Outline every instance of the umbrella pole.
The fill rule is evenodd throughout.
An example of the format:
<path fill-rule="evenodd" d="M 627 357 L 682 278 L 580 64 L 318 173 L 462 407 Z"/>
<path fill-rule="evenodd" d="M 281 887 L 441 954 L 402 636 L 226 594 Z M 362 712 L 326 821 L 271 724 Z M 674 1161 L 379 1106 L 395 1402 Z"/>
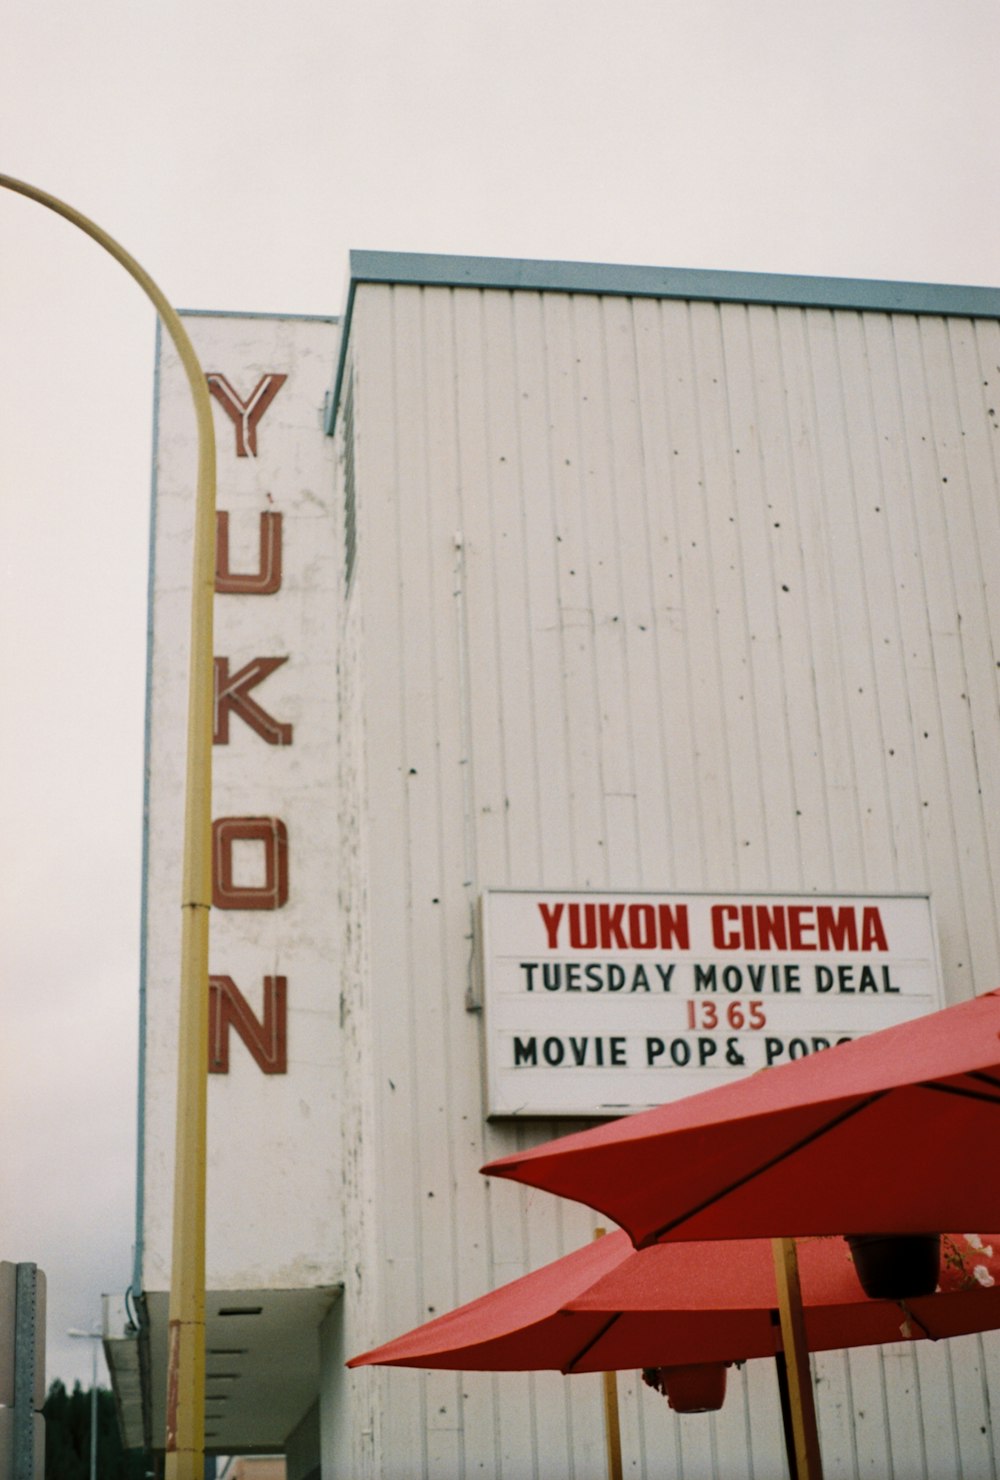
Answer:
<path fill-rule="evenodd" d="M 796 1480 L 822 1480 L 822 1472 L 814 1398 L 806 1339 L 795 1241 L 791 1238 L 774 1238 L 772 1244 L 779 1301 L 782 1340 L 785 1356 L 796 1468 Z"/>
<path fill-rule="evenodd" d="M 789 1470 L 790 1480 L 800 1480 L 797 1461 L 791 1411 L 787 1367 L 784 1351 L 777 1351 L 775 1355 L 775 1361 L 780 1403 L 786 1454 Z"/>
<path fill-rule="evenodd" d="M 608 1480 L 623 1480 L 623 1475 L 617 1385 L 617 1374 L 614 1370 L 602 1374 L 604 1389 L 604 1403 Z"/>
<path fill-rule="evenodd" d="M 608 1480 L 623 1480 L 623 1474 L 617 1384 L 617 1373 L 613 1371 L 602 1373 L 608 1476 Z M 603 1227 L 594 1228 L 593 1238 L 595 1241 L 605 1236 L 607 1230 Z"/>

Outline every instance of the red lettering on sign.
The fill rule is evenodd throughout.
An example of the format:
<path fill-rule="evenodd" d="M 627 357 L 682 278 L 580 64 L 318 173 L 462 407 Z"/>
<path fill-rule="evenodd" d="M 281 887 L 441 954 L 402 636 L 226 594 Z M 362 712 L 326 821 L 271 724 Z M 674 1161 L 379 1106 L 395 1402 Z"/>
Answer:
<path fill-rule="evenodd" d="M 710 911 L 713 945 L 720 950 L 833 951 L 888 951 L 889 947 L 879 908 L 874 906 L 791 904 L 726 904 L 714 904 Z"/>
<path fill-rule="evenodd" d="M 236 440 L 236 457 L 257 456 L 257 426 L 263 416 L 287 378 L 286 374 L 266 373 L 244 401 L 225 376 L 218 372 L 209 372 L 206 376 L 209 391 L 223 408 L 234 424 Z"/>
<path fill-rule="evenodd" d="M 214 662 L 214 674 L 215 682 L 213 743 L 218 744 L 229 744 L 229 711 L 234 711 L 267 743 L 274 745 L 288 745 L 292 743 L 292 724 L 278 722 L 251 697 L 249 691 L 287 661 L 287 657 L 256 657 L 235 673 L 230 674 L 228 657 L 215 657 Z"/>
<path fill-rule="evenodd" d="M 835 909 L 829 906 L 817 906 L 817 927 L 821 949 L 858 951 L 858 940 L 855 910 L 849 907 Z"/>
<path fill-rule="evenodd" d="M 590 950 L 595 948 L 597 941 L 596 905 L 591 902 L 582 905 L 571 904 L 569 908 L 569 939 L 571 948 L 579 950 Z"/>
<path fill-rule="evenodd" d="M 283 976 L 264 976 L 263 1019 L 257 1019 L 243 995 L 229 976 L 221 975 L 209 978 L 209 1073 L 229 1073 L 229 1029 L 235 1029 L 260 1069 L 265 1074 L 287 1074 L 287 978 Z"/>
<path fill-rule="evenodd" d="M 786 913 L 783 907 L 777 906 L 772 909 L 767 906 L 761 905 L 756 907 L 756 916 L 758 935 L 758 948 L 762 950 L 775 949 L 784 951 L 787 947 Z M 792 928 L 798 930 L 799 909 L 796 909 L 796 922 Z"/>
<path fill-rule="evenodd" d="M 546 929 L 549 947 L 554 950 L 557 946 L 558 925 L 563 912 L 563 907 L 562 903 L 550 906 L 543 902 L 539 902 L 538 907 Z"/>
<path fill-rule="evenodd" d="M 643 903 L 628 905 L 628 924 L 630 945 L 633 950 L 653 949 L 657 944 L 656 915 L 652 904 Z"/>
<path fill-rule="evenodd" d="M 600 946 L 604 951 L 612 948 L 625 949 L 628 944 L 622 930 L 622 922 L 626 906 L 620 903 L 613 905 L 600 903 L 598 907 Z"/>
<path fill-rule="evenodd" d="M 875 906 L 868 906 L 863 909 L 861 950 L 875 949 L 887 952 L 889 948 L 886 934 L 882 923 L 879 909 Z"/>
<path fill-rule="evenodd" d="M 649 950 L 689 949 L 690 935 L 688 908 L 684 903 L 650 902 L 620 903 L 592 902 L 547 903 L 539 900 L 537 906 L 545 929 L 548 947 L 553 950 L 558 949 L 560 926 L 566 920 L 569 947 L 574 950 L 612 949 Z M 733 907 L 715 906 L 716 910 Z"/>
<path fill-rule="evenodd" d="M 255 572 L 234 573 L 230 567 L 229 536 L 229 512 L 219 511 L 216 517 L 216 573 L 215 590 L 217 594 L 268 595 L 276 593 L 281 588 L 282 572 L 282 516 L 281 512 L 265 511 L 259 515 L 259 550 L 258 567 Z"/>
<path fill-rule="evenodd" d="M 738 918 L 739 911 L 735 905 L 713 905 L 711 911 L 712 934 L 714 946 L 719 949 L 736 949 L 740 943 L 738 931 L 733 928 L 731 922 Z"/>
<path fill-rule="evenodd" d="M 225 910 L 274 910 L 284 905 L 288 898 L 288 836 L 285 824 L 278 818 L 229 817 L 214 820 L 212 827 L 213 906 Z M 236 842 L 258 843 L 263 847 L 263 882 L 251 884 L 236 882 L 233 849 Z"/>
<path fill-rule="evenodd" d="M 815 909 L 810 906 L 790 906 L 788 912 L 790 945 L 793 951 L 816 949 L 816 945 L 813 935 Z"/>
<path fill-rule="evenodd" d="M 682 950 L 689 950 L 690 936 L 687 904 L 672 906 L 666 903 L 659 903 L 658 910 L 660 937 L 659 943 L 662 948 L 668 949 L 673 945 Z"/>

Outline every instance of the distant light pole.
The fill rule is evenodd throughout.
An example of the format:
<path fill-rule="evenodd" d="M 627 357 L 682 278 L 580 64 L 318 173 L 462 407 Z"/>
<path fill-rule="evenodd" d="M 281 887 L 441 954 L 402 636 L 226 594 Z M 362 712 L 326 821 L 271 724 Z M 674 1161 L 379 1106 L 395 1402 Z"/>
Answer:
<path fill-rule="evenodd" d="M 101 1340 L 100 1332 L 71 1328 L 67 1332 L 68 1337 L 86 1339 L 94 1343 L 92 1347 L 92 1375 L 90 1401 L 90 1480 L 97 1480 L 97 1425 L 98 1415 L 97 1384 L 97 1342 Z"/>
<path fill-rule="evenodd" d="M 155 306 L 181 360 L 193 401 L 198 433 L 198 462 L 195 500 L 184 827 L 176 1132 L 172 1264 L 168 1321 L 168 1359 L 165 1450 L 167 1480 L 204 1480 L 205 1314 L 205 1232 L 209 981 L 208 977 L 209 915 L 212 899 L 211 804 L 214 683 L 212 626 L 215 582 L 215 525 L 216 475 L 214 425 L 206 378 L 180 317 L 143 267 L 101 227 L 54 195 L 2 173 L 0 185 L 54 211 L 96 241 L 132 276 Z"/>

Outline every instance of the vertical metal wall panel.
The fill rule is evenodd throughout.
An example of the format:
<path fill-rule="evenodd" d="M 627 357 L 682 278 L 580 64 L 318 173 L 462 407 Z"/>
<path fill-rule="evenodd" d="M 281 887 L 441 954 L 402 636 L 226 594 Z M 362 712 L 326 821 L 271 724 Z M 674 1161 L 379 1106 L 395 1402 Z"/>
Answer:
<path fill-rule="evenodd" d="M 568 735 L 570 720 L 565 697 L 566 635 L 560 617 L 560 564 L 563 545 L 552 536 L 559 519 L 556 502 L 559 481 L 550 429 L 551 397 L 546 349 L 550 334 L 545 315 L 546 300 L 539 293 L 514 294 L 512 308 L 519 437 L 518 474 L 522 488 L 526 570 L 531 597 L 531 686 L 538 738 L 535 771 L 536 844 L 540 877 L 567 877 L 575 874 L 573 808 L 567 801 L 567 768 L 571 759 Z"/>
<path fill-rule="evenodd" d="M 551 690 L 562 710 L 554 727 L 550 721 L 544 737 L 546 751 L 558 757 L 564 775 L 547 801 L 546 819 L 553 834 L 542 842 L 551 869 L 559 862 L 591 885 L 603 883 L 603 805 L 595 782 L 599 763 L 593 720 L 597 707 L 594 670 L 590 657 L 591 608 L 587 599 L 588 561 L 584 530 L 579 519 L 581 452 L 575 416 L 577 401 L 577 357 L 572 315 L 573 301 L 550 295 L 541 298 L 540 365 L 543 369 L 545 393 L 543 435 L 549 444 L 548 500 L 533 490 L 531 496 L 542 519 L 549 508 L 551 525 L 548 537 L 554 571 L 550 615 L 561 674 Z"/>
<path fill-rule="evenodd" d="M 651 598 L 649 631 L 640 634 L 651 650 L 657 708 L 659 763 L 655 785 L 663 787 L 663 800 L 649 810 L 660 839 L 659 854 L 648 862 L 672 882 L 678 879 L 678 858 L 692 874 L 694 887 L 702 887 L 706 872 L 703 830 L 698 805 L 696 723 L 689 700 L 690 666 L 687 642 L 680 523 L 676 500 L 670 496 L 679 453 L 670 432 L 671 387 L 667 384 L 664 336 L 659 303 L 639 299 L 633 303 L 637 391 L 642 478 L 647 505 L 648 552 L 643 568 Z"/>
<path fill-rule="evenodd" d="M 354 585 L 343 617 L 341 707 L 344 824 L 353 854 L 344 963 L 347 1099 L 369 1097 L 349 1132 L 370 1144 L 345 1148 L 347 1224 L 359 1228 L 358 1289 L 348 1274 L 342 1313 L 347 1351 L 368 1346 L 584 1243 L 595 1222 L 588 1211 L 477 1175 L 483 1160 L 558 1133 L 558 1122 L 484 1122 L 473 925 L 480 890 L 503 886 L 931 893 L 950 997 L 995 986 L 1000 966 L 994 883 L 1000 864 L 997 686 L 1000 621 L 996 325 L 878 313 L 537 292 L 359 284 L 351 328 L 358 545 Z M 597 1379 L 371 1371 L 340 1377 L 352 1476 L 492 1473 L 506 1480 L 600 1473 L 602 1442 Z M 989 1388 L 1000 1368 L 995 1337 L 945 1347 L 922 1343 L 815 1359 L 827 1476 L 994 1476 Z M 629 1373 L 619 1379 L 628 1473 L 764 1479 L 783 1467 L 773 1374 L 762 1362 L 732 1377 L 730 1399 L 718 1419 L 677 1419 Z"/>

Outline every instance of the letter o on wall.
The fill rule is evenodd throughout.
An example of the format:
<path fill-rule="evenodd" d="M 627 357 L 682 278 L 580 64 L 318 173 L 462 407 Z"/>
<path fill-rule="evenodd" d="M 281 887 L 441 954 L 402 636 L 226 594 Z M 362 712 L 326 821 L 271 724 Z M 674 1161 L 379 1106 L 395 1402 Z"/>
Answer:
<path fill-rule="evenodd" d="M 274 910 L 284 905 L 288 898 L 288 834 L 284 823 L 279 818 L 229 817 L 214 820 L 212 829 L 213 905 L 221 910 Z M 260 844 L 263 849 L 263 883 L 241 884 L 235 880 L 233 848 L 236 842 Z"/>

